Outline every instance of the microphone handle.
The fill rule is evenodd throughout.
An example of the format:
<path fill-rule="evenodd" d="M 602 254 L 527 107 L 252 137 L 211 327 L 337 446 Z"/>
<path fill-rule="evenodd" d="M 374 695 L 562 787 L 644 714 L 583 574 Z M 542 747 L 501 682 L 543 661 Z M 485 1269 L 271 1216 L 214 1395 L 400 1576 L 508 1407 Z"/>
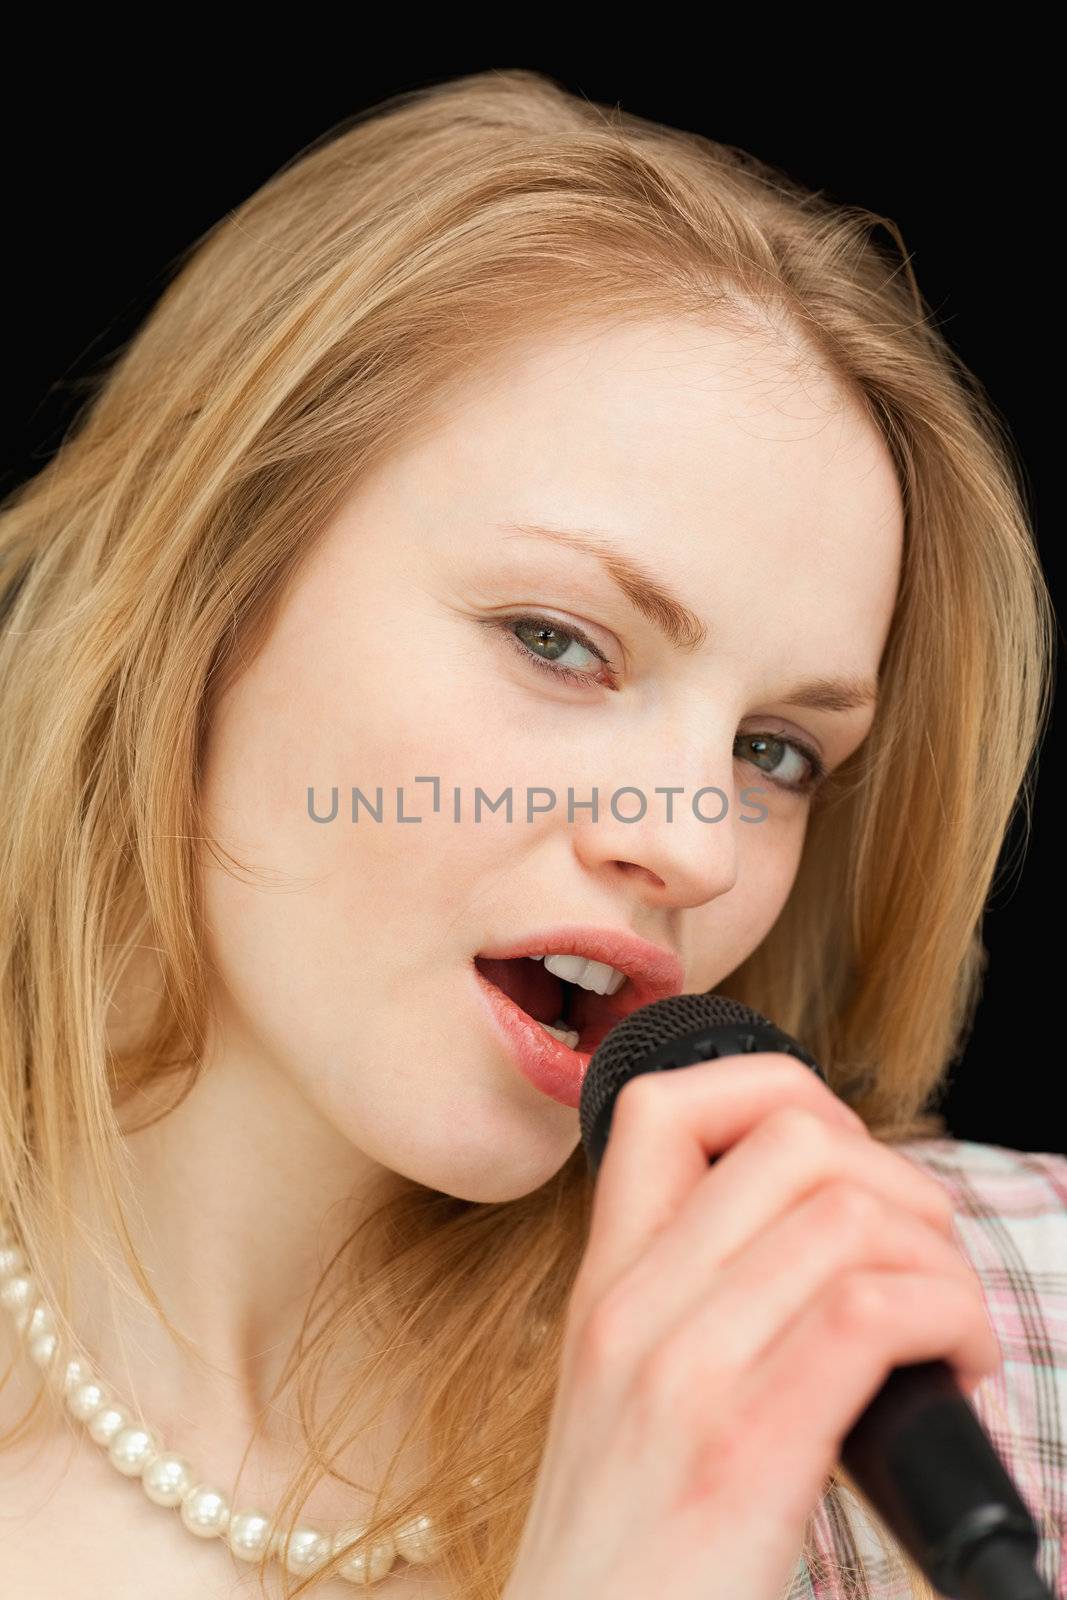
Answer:
<path fill-rule="evenodd" d="M 954 1600 L 1055 1600 L 1033 1566 L 1040 1538 L 1030 1514 L 948 1363 L 935 1360 L 895 1368 L 842 1442 L 841 1463 L 903 1547 L 936 1587 Z"/>
<path fill-rule="evenodd" d="M 841 1462 L 891 1532 L 928 1579 L 953 1600 L 1056 1600 L 1032 1565 L 1039 1543 L 1038 1529 L 948 1363 L 938 1360 L 895 1368 L 843 1440 Z M 639 1071 L 667 1071 L 734 1054 L 779 1051 L 794 1055 L 826 1081 L 818 1061 L 787 1033 L 765 1019 L 759 1023 L 721 1024 L 669 1039 L 643 1057 Z M 616 1096 L 608 1095 L 593 1123 L 586 1144 L 587 1165 L 595 1179 L 609 1135 Z"/>

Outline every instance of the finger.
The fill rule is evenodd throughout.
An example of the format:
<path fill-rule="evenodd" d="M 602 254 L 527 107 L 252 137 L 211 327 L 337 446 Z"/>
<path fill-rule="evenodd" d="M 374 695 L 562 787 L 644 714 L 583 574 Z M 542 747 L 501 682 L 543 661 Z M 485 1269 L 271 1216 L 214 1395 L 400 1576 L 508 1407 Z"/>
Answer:
<path fill-rule="evenodd" d="M 864 1122 L 834 1094 L 811 1069 L 788 1054 L 761 1051 L 744 1057 L 729 1057 L 663 1073 L 642 1074 L 626 1083 L 615 1101 L 611 1131 L 597 1176 L 587 1243 L 571 1297 L 572 1314 L 583 1315 L 673 1218 L 686 1198 L 707 1173 L 709 1156 L 720 1156 L 777 1108 L 788 1104 L 807 1109 L 870 1142 Z"/>
<path fill-rule="evenodd" d="M 662 1328 L 670 1325 L 703 1296 L 712 1277 L 731 1258 L 769 1232 L 788 1213 L 825 1185 L 852 1185 L 891 1207 L 916 1215 L 944 1238 L 962 1269 L 969 1271 L 955 1241 L 952 1203 L 944 1187 L 912 1163 L 872 1138 L 859 1140 L 809 1109 L 791 1105 L 777 1108 L 703 1174 L 686 1196 L 674 1218 L 608 1288 L 614 1288 L 624 1279 L 639 1304 L 646 1295 Z M 845 1214 L 841 1226 L 847 1231 L 850 1218 Z"/>
<path fill-rule="evenodd" d="M 806 1310 L 783 1335 L 777 1349 L 769 1353 L 766 1375 L 774 1381 L 805 1346 L 835 1346 L 844 1373 L 861 1384 L 857 1410 L 847 1421 L 846 1430 L 878 1391 L 892 1367 L 937 1359 L 945 1360 L 963 1380 L 989 1375 L 1001 1365 L 1003 1356 L 979 1289 L 955 1277 L 931 1277 L 924 1273 L 876 1272 L 853 1273 Z"/>
<path fill-rule="evenodd" d="M 885 1271 L 914 1273 L 954 1280 L 973 1298 L 982 1296 L 974 1271 L 940 1229 L 868 1191 L 844 1182 L 824 1185 L 719 1269 L 709 1289 L 662 1335 L 656 1358 L 674 1362 L 682 1387 L 706 1386 L 712 1377 L 729 1388 L 740 1373 L 753 1366 L 807 1307 L 825 1297 L 842 1278 L 861 1272 Z M 641 1286 L 628 1280 L 628 1290 L 640 1304 Z M 660 1297 L 655 1302 L 657 1321 L 662 1313 Z"/>

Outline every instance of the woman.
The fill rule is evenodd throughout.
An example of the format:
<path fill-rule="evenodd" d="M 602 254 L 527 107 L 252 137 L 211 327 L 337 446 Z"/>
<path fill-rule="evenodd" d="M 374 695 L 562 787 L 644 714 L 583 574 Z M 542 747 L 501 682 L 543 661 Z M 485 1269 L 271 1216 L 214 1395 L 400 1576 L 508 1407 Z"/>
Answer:
<path fill-rule="evenodd" d="M 871 214 L 833 207 L 739 152 L 576 99 L 537 73 L 476 75 L 394 98 L 307 150 L 199 242 L 52 462 L 7 503 L 0 526 L 8 609 L 0 650 L 4 815 L 2 879 L 5 1246 L 4 1577 L 12 1592 L 129 1595 L 227 1593 L 255 1563 L 267 1593 L 497 1596 L 706 1593 L 710 1572 L 753 1600 L 857 1593 L 931 1594 L 833 1469 L 841 1436 L 894 1363 L 945 1355 L 1001 1441 L 1036 1517 L 1064 1486 L 1023 1431 L 1025 1369 L 1003 1370 L 1005 1328 L 967 1220 L 990 1192 L 1031 1219 L 1022 1269 L 1037 1272 L 1064 1243 L 1064 1160 L 951 1142 L 926 1108 L 965 1032 L 978 995 L 981 907 L 1047 712 L 1051 614 L 1004 438 L 928 317 L 911 274 L 873 242 Z M 831 1087 L 783 1055 L 667 1075 L 619 1106 L 594 1205 L 574 1108 L 590 1045 L 614 1017 L 658 994 L 714 989 L 753 1004 L 813 1050 Z M 670 1330 L 694 1325 L 697 1309 L 739 1342 L 695 1378 Z M 653 1351 L 666 1385 L 705 1402 L 632 1433 Z M 697 1278 L 663 1255 L 700 1196 L 705 1264 Z M 814 1408 L 744 1456 L 783 1395 Z M 813 1321 L 861 1279 L 830 1344 Z M 1041 1559 L 1052 1576 L 1062 1530 L 1046 1518 Z M 731 1466 L 687 1476 L 694 1452 Z"/>

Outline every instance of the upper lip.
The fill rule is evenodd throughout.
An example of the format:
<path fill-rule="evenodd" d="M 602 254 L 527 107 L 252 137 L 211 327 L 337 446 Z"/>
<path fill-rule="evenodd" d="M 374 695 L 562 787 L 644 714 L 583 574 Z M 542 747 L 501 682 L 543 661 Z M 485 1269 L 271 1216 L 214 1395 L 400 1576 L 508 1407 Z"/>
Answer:
<path fill-rule="evenodd" d="M 675 953 L 623 929 L 585 925 L 553 925 L 482 949 L 476 954 L 492 959 L 508 959 L 547 954 L 569 954 L 604 963 L 625 974 L 629 981 L 611 998 L 612 1009 L 621 1016 L 651 1001 L 681 994 L 684 981 L 684 964 Z"/>

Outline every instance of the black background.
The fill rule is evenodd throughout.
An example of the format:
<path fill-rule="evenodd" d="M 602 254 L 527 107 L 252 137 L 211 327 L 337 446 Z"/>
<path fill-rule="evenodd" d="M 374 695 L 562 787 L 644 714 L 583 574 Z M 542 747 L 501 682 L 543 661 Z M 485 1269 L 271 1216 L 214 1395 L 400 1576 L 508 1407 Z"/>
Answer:
<path fill-rule="evenodd" d="M 28 54 L 24 70 L 31 93 L 21 113 L 6 105 L 8 378 L 3 491 L 37 470 L 52 453 L 83 397 L 85 376 L 133 332 L 161 290 L 175 255 L 323 131 L 386 94 L 470 72 L 518 66 L 546 72 L 575 93 L 746 148 L 836 201 L 863 205 L 897 221 L 924 294 L 946 336 L 981 380 L 1016 442 L 1047 579 L 1058 607 L 1062 581 L 1059 528 L 1051 510 L 1051 453 L 1041 425 L 1062 412 L 1053 347 L 1060 323 L 1060 278 L 1049 242 L 1061 209 L 1045 109 L 1055 91 L 1041 76 L 1048 43 L 999 35 L 982 55 L 934 51 L 929 37 L 890 56 L 877 39 L 841 59 L 842 42 L 812 31 L 790 42 L 765 27 L 744 40 L 673 38 L 666 61 L 617 64 L 513 44 L 416 57 L 408 48 L 368 52 L 357 29 L 338 39 L 336 26 L 293 14 L 275 59 L 241 52 L 223 60 L 213 39 L 166 41 L 136 62 L 68 57 L 63 67 Z M 942 1105 L 953 1136 L 1030 1150 L 1067 1152 L 1059 1092 L 1063 1058 L 1058 983 L 1063 891 L 1052 769 L 1064 719 L 1057 705 L 1043 748 L 1028 847 L 1020 821 L 1007 840 L 985 924 L 990 966 L 974 1031 Z"/>

